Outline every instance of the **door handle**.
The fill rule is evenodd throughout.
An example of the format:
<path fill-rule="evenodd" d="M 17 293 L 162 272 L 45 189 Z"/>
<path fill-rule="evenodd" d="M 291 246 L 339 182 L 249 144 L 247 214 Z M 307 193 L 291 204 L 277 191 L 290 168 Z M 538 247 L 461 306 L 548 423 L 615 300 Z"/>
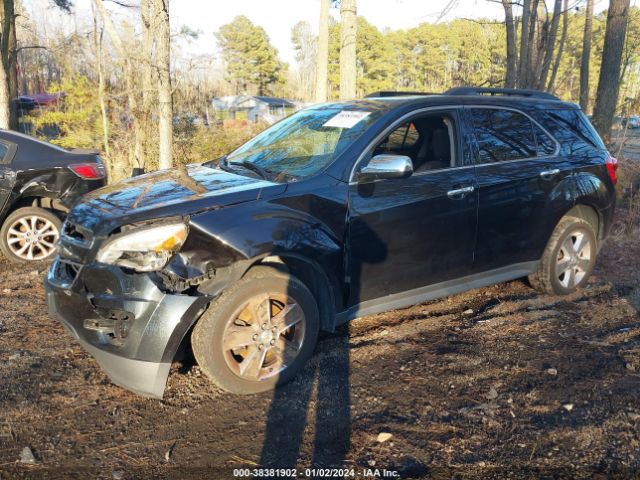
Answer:
<path fill-rule="evenodd" d="M 475 186 L 467 186 L 469 187 L 465 187 L 452 190 L 448 191 L 447 194 L 448 197 L 454 199 L 460 199 L 464 198 L 467 194 L 471 193 L 475 190 Z"/>
<path fill-rule="evenodd" d="M 556 168 L 554 169 L 547 170 L 540 172 L 540 177 L 546 180 L 550 179 L 556 175 L 560 173 L 560 169 Z"/>

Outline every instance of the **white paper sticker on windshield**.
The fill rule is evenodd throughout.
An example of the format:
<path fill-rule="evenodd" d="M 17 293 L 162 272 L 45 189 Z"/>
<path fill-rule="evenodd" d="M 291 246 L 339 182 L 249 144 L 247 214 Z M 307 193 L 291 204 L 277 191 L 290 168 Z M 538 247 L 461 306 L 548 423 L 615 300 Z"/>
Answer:
<path fill-rule="evenodd" d="M 369 115 L 372 112 L 356 111 L 342 111 L 327 121 L 323 126 L 324 127 L 346 128 L 349 129 L 353 127 L 360 121 Z"/>

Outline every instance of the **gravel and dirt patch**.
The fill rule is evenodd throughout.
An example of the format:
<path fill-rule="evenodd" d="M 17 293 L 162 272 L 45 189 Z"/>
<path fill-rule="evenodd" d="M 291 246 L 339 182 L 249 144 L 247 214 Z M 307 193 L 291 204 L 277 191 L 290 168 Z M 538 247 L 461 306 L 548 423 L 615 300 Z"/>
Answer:
<path fill-rule="evenodd" d="M 173 367 L 164 401 L 141 398 L 113 385 L 56 321 L 48 317 L 41 283 L 47 264 L 26 267 L 0 262 L 0 479 L 11 478 L 233 478 L 233 469 L 269 467 L 284 468 L 298 467 L 299 478 L 307 467 L 345 466 L 361 475 L 366 468 L 394 470 L 403 478 L 636 478 L 640 475 L 640 240 L 637 234 L 608 239 L 588 288 L 567 297 L 540 296 L 523 281 L 510 282 L 397 311 L 363 318 L 322 339 L 310 365 L 295 381 L 274 393 L 243 397 L 226 394 L 210 384 L 188 357 Z"/>

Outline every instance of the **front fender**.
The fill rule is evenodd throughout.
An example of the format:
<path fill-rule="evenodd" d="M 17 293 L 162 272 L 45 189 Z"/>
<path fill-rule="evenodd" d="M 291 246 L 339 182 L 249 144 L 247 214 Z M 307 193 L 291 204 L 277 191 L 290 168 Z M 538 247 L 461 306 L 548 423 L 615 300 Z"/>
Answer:
<path fill-rule="evenodd" d="M 295 253 L 315 261 L 322 265 L 329 262 L 337 261 L 341 258 L 343 231 L 335 231 L 317 217 L 303 211 L 292 209 L 285 205 L 273 202 L 266 205 L 255 204 L 241 205 L 215 212 L 209 212 L 191 218 L 191 224 L 198 237 L 205 236 L 219 245 L 207 249 L 211 259 L 215 261 L 217 267 L 223 267 L 241 259 L 253 259 L 268 255 L 277 255 L 283 253 Z"/>
<path fill-rule="evenodd" d="M 257 261 L 270 255 L 297 255 L 310 260 L 319 265 L 333 281 L 336 272 L 342 271 L 343 245 L 343 231 L 339 228 L 332 228 L 315 216 L 299 209 L 292 208 L 283 202 L 272 201 L 268 202 L 251 202 L 195 215 L 190 218 L 190 232 L 186 243 L 165 270 L 182 279 L 204 278 L 209 281 L 214 278 L 219 290 L 229 283 L 238 279 Z M 342 215 L 337 208 L 334 215 Z M 344 225 L 343 221 L 334 225 Z"/>

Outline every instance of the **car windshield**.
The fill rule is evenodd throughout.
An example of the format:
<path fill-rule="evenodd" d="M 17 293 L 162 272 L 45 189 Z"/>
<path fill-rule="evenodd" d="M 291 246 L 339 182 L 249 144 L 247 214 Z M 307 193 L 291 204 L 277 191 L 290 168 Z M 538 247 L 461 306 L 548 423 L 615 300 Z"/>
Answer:
<path fill-rule="evenodd" d="M 227 156 L 224 163 L 229 166 L 239 165 L 262 176 L 269 175 L 272 179 L 279 180 L 287 177 L 295 179 L 312 175 L 322 170 L 341 154 L 354 140 L 358 138 L 379 115 L 381 111 L 345 109 L 346 105 L 336 104 L 302 110 L 272 126 Z"/>

